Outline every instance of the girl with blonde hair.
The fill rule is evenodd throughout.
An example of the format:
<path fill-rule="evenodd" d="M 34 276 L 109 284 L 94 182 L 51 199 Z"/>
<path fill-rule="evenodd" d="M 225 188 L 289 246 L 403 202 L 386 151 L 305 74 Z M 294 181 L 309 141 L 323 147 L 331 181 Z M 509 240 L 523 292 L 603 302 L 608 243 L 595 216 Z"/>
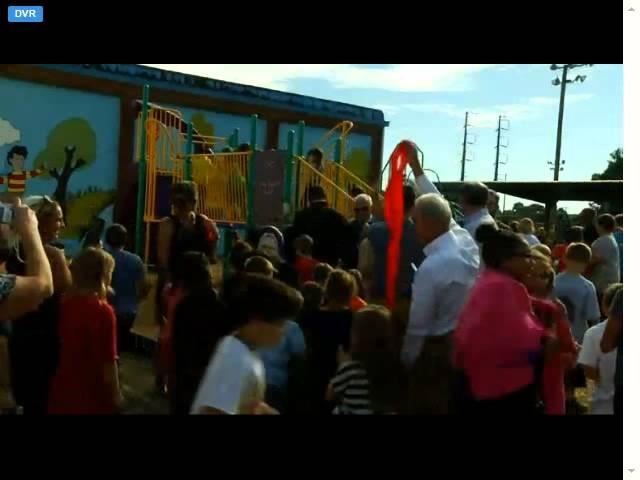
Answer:
<path fill-rule="evenodd" d="M 51 385 L 48 411 L 52 414 L 68 414 L 107 415 L 116 413 L 120 402 L 120 391 L 118 379 L 117 358 L 116 317 L 113 309 L 107 302 L 114 265 L 114 260 L 108 253 L 100 249 L 91 247 L 83 251 L 72 263 L 71 270 L 73 280 L 71 288 L 63 298 L 61 304 L 58 331 L 61 342 L 59 366 Z"/>

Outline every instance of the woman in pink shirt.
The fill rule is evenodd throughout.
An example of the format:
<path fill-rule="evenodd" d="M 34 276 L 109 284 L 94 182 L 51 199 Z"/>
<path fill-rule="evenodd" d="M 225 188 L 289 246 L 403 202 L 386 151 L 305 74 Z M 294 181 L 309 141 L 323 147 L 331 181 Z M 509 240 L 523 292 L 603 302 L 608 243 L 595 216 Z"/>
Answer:
<path fill-rule="evenodd" d="M 481 246 L 485 268 L 471 292 L 468 300 L 460 315 L 455 333 L 454 365 L 458 370 L 463 381 L 464 391 L 460 406 L 462 413 L 483 414 L 539 414 L 539 392 L 538 383 L 545 337 L 544 328 L 534 315 L 529 295 L 523 283 L 532 270 L 532 256 L 529 246 L 522 237 L 510 231 L 498 230 L 493 225 L 482 225 L 477 230 L 476 237 Z"/>

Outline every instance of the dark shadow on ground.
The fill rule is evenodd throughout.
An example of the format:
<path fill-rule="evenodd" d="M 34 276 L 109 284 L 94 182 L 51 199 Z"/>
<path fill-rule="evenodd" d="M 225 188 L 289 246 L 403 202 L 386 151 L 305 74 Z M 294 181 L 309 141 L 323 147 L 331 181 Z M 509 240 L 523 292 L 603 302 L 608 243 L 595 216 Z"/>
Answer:
<path fill-rule="evenodd" d="M 121 386 L 124 398 L 123 409 L 123 414 L 128 415 L 168 415 L 168 405 L 166 397 L 160 394 L 156 387 L 152 359 L 147 355 L 132 353 L 124 353 L 121 355 L 120 368 L 120 372 Z"/>

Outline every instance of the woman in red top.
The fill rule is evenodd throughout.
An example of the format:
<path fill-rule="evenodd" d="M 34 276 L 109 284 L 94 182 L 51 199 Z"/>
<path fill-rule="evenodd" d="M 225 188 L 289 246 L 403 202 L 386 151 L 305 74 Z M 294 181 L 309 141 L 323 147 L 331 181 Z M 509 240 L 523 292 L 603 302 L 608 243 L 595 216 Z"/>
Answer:
<path fill-rule="evenodd" d="M 572 334 L 565 307 L 561 302 L 549 299 L 553 291 L 555 277 L 553 269 L 548 258 L 541 254 L 534 252 L 534 258 L 535 262 L 530 276 L 526 280 L 526 285 L 532 297 L 533 310 L 549 335 L 557 338 L 557 350 L 547 357 L 544 366 L 542 378 L 542 397 L 544 401 L 546 414 L 553 415 L 565 415 L 565 372 L 574 366 L 577 358 L 577 349 Z"/>
<path fill-rule="evenodd" d="M 116 317 L 112 308 L 106 301 L 114 265 L 114 259 L 102 249 L 88 248 L 79 255 L 71 265 L 72 287 L 62 299 L 58 329 L 61 345 L 58 369 L 52 381 L 49 399 L 48 410 L 49 414 L 64 414 L 107 415 L 116 413 L 121 399 L 117 369 Z"/>

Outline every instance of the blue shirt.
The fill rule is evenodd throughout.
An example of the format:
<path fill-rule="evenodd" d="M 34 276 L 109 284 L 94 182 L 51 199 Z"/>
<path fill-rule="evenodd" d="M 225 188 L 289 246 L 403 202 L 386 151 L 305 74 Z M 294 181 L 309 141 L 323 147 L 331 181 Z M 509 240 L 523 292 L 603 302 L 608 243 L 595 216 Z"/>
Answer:
<path fill-rule="evenodd" d="M 286 329 L 284 338 L 278 346 L 270 349 L 261 349 L 259 353 L 264 365 L 266 373 L 266 381 L 268 385 L 283 388 L 287 387 L 288 379 L 289 363 L 293 355 L 300 355 L 304 354 L 306 347 L 303 332 L 297 323 L 292 321 L 287 321 L 285 328 Z"/>
<path fill-rule="evenodd" d="M 419 267 L 424 259 L 423 246 L 420 242 L 415 229 L 415 224 L 410 220 L 406 219 L 403 226 L 397 282 L 397 294 L 403 298 L 410 298 L 414 272 L 412 265 Z M 390 232 L 386 222 L 376 222 L 369 227 L 367 238 L 374 252 L 373 279 L 371 294 L 372 298 L 384 298 L 386 294 L 386 277 L 387 255 L 390 238 Z"/>
<path fill-rule="evenodd" d="M 593 283 L 580 275 L 575 275 L 568 272 L 563 272 L 557 276 L 555 286 L 555 295 L 562 301 L 569 300 L 573 309 L 573 318 L 570 318 L 573 336 L 581 344 L 589 322 L 598 323 L 600 319 L 600 310 L 595 287 Z M 570 306 L 566 306 L 570 312 Z"/>
<path fill-rule="evenodd" d="M 112 287 L 115 292 L 113 303 L 114 309 L 117 315 L 133 315 L 137 314 L 138 308 L 138 284 L 144 280 L 145 274 L 145 269 L 142 260 L 135 254 L 122 250 L 118 250 L 106 249 L 113 257 L 115 261 L 115 267 L 112 278 Z"/>

